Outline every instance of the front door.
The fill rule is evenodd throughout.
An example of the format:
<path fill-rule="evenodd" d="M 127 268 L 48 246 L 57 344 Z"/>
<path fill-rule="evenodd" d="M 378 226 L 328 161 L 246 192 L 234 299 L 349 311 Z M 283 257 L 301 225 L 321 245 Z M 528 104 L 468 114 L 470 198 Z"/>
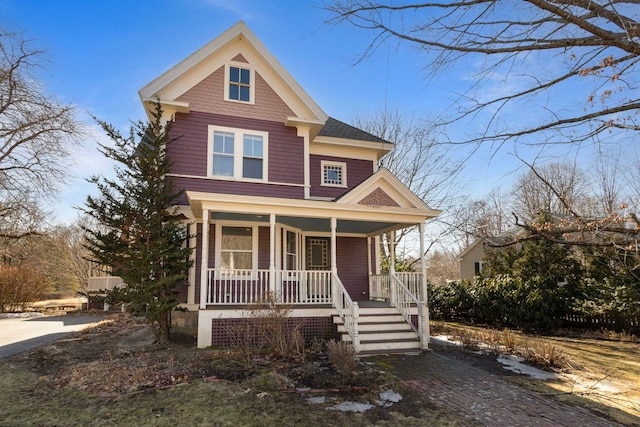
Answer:
<path fill-rule="evenodd" d="M 330 270 L 330 238 L 311 237 L 307 237 L 306 242 L 306 270 Z"/>

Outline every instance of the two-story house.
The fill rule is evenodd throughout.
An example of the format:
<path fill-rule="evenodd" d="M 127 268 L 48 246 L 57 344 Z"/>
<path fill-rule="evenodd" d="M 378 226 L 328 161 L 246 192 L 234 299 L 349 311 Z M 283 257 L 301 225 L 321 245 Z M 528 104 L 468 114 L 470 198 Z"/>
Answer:
<path fill-rule="evenodd" d="M 338 322 L 345 339 L 352 340 L 357 352 L 427 347 L 428 339 L 428 314 L 426 304 L 426 277 L 421 273 L 410 274 L 380 273 L 379 236 L 403 228 L 417 226 L 424 241 L 424 223 L 440 213 L 430 208 L 387 170 L 378 167 L 379 159 L 393 149 L 393 144 L 328 116 L 259 41 L 243 22 L 238 23 L 141 89 L 138 94 L 149 112 L 159 100 L 167 120 L 173 121 L 172 133 L 180 139 L 168 147 L 175 183 L 187 192 L 178 202 L 191 230 L 194 264 L 183 300 L 185 307 L 198 312 L 198 347 L 229 344 L 226 324 L 243 317 L 245 305 L 270 296 L 292 307 L 292 317 L 303 323 L 306 335 L 325 334 Z M 387 302 L 369 303 L 373 299 Z"/>

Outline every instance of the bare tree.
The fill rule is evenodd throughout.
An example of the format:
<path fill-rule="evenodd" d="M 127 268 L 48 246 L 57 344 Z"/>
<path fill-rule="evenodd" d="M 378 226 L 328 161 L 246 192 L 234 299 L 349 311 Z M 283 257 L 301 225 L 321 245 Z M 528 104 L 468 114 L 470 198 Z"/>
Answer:
<path fill-rule="evenodd" d="M 427 276 L 432 284 L 437 285 L 441 285 L 459 278 L 459 264 L 456 255 L 450 250 L 442 249 L 444 250 L 435 250 L 429 255 L 428 259 Z"/>
<path fill-rule="evenodd" d="M 528 144 L 577 143 L 591 139 L 613 129 L 637 131 L 640 127 L 636 115 L 640 102 L 635 93 L 638 82 L 640 43 L 640 26 L 637 2 L 620 0 L 531 0 L 514 2 L 490 0 L 464 0 L 448 2 L 400 3 L 369 0 L 336 0 L 327 8 L 333 15 L 329 22 L 338 23 L 345 22 L 372 32 L 373 38 L 363 55 L 362 60 L 384 42 L 394 40 L 409 44 L 428 55 L 425 68 L 437 73 L 453 63 L 476 68 L 477 72 L 466 79 L 470 85 L 459 101 L 459 113 L 445 119 L 445 123 L 455 123 L 463 119 L 477 118 L 484 128 L 477 134 L 462 138 L 460 142 L 490 141 L 495 148 L 510 140 Z M 510 121 L 504 115 L 516 111 L 519 119 Z"/>
<path fill-rule="evenodd" d="M 353 121 L 356 126 L 370 133 L 395 144 L 395 148 L 381 159 L 380 166 L 388 169 L 405 185 L 432 208 L 446 210 L 451 206 L 452 196 L 455 190 L 455 180 L 462 168 L 461 162 L 456 162 L 449 154 L 449 148 L 436 143 L 433 124 L 426 121 L 419 121 L 406 117 L 398 111 L 385 109 L 366 116 L 361 114 L 356 116 Z M 396 234 L 395 247 L 414 229 L 404 229 Z M 389 254 L 388 238 L 383 238 L 385 254 Z M 447 234 L 440 226 L 439 235 Z"/>
<path fill-rule="evenodd" d="M 583 172 L 574 164 L 567 162 L 554 162 L 537 168 L 529 164 L 530 170 L 518 179 L 513 189 L 514 199 L 514 210 L 517 215 L 531 221 L 536 219 L 542 213 L 560 214 L 573 214 L 579 216 L 578 202 L 585 199 L 587 184 Z"/>
<path fill-rule="evenodd" d="M 7 223 L 15 225 L 14 221 L 21 220 L 26 206 L 30 209 L 37 205 L 32 201 L 50 197 L 67 176 L 71 147 L 77 142 L 83 127 L 76 119 L 74 108 L 70 105 L 61 104 L 51 97 L 46 95 L 42 86 L 38 81 L 35 71 L 43 67 L 43 52 L 35 47 L 20 34 L 7 32 L 0 29 L 0 219 L 13 218 Z M 21 229 L 0 230 L 0 234 L 7 238 L 20 238 L 34 231 L 30 225 L 22 223 L 26 226 Z"/>
<path fill-rule="evenodd" d="M 594 208 L 594 214 L 608 215 L 618 211 L 622 202 L 621 198 L 623 189 L 620 177 L 620 173 L 626 173 L 626 169 L 621 163 L 621 155 L 620 151 L 607 151 L 600 148 L 593 167 L 595 183 L 594 182 L 596 206 Z"/>

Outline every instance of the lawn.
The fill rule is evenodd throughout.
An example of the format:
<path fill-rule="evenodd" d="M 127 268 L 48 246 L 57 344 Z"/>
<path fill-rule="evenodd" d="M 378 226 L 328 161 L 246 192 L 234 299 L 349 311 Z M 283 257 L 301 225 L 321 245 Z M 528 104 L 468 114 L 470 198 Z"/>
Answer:
<path fill-rule="evenodd" d="M 0 361 L 0 425 L 77 426 L 94 425 L 99 426 L 122 425 L 151 426 L 171 425 L 268 426 L 298 425 L 311 426 L 358 426 L 373 425 L 396 426 L 467 426 L 473 424 L 455 414 L 436 407 L 375 366 L 362 363 L 353 372 L 343 373 L 331 368 L 321 354 L 308 354 L 305 360 L 283 360 L 263 356 L 254 358 L 243 352 L 218 349 L 197 350 L 188 339 L 162 347 L 127 348 L 120 345 L 125 337 L 142 328 L 140 323 L 124 316 L 115 316 L 94 327 L 29 352 Z M 373 404 L 374 408 L 362 413 L 336 410 L 336 406 L 349 402 Z M 387 390 L 400 394 L 403 399 L 387 406 L 375 404 Z"/>

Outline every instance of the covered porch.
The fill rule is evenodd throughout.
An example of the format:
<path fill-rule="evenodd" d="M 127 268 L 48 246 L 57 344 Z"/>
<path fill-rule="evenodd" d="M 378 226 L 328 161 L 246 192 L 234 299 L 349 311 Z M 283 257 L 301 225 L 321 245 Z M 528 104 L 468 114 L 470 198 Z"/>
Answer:
<path fill-rule="evenodd" d="M 422 348 L 426 348 L 428 341 L 428 320 L 425 263 L 421 258 L 420 271 L 413 273 L 395 273 L 392 259 L 390 272 L 382 273 L 379 247 L 382 234 L 390 233 L 392 242 L 396 230 L 415 226 L 419 231 L 420 253 L 424 253 L 424 222 L 438 214 L 425 205 L 405 207 L 397 203 L 367 204 L 345 197 L 335 201 L 281 199 L 269 197 L 187 192 L 191 213 L 200 224 L 197 234 L 194 296 L 200 310 L 199 347 L 211 345 L 211 328 L 207 324 L 214 315 L 211 311 L 226 311 L 266 300 L 289 305 L 301 316 L 312 311 L 340 317 L 356 350 L 359 346 L 358 320 L 360 316 L 360 305 L 366 301 L 384 301 L 397 310 L 420 338 Z"/>

